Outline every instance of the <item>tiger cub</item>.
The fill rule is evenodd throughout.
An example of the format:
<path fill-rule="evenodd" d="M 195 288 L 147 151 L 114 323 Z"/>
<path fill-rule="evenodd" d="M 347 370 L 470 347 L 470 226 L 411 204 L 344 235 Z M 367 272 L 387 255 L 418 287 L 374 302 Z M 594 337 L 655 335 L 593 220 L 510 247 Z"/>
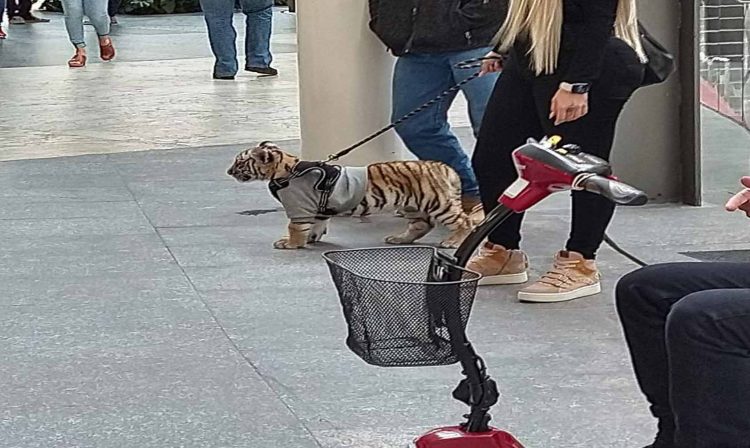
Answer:
<path fill-rule="evenodd" d="M 327 231 L 328 222 L 332 216 L 346 214 L 366 216 L 373 212 L 388 209 L 398 209 L 408 221 L 408 228 L 402 233 L 386 237 L 385 242 L 391 244 L 408 244 L 424 237 L 438 222 L 452 231 L 441 243 L 441 247 L 456 248 L 473 229 L 473 223 L 462 207 L 460 178 L 454 170 L 441 162 L 423 161 L 403 161 L 375 163 L 365 167 L 345 167 L 319 162 L 307 162 L 285 152 L 271 142 L 262 142 L 257 147 L 243 151 L 237 156 L 227 173 L 240 182 L 264 180 L 269 182 L 269 188 L 274 197 L 281 202 L 289 219 L 287 236 L 274 243 L 276 249 L 297 249 L 320 240 Z"/>

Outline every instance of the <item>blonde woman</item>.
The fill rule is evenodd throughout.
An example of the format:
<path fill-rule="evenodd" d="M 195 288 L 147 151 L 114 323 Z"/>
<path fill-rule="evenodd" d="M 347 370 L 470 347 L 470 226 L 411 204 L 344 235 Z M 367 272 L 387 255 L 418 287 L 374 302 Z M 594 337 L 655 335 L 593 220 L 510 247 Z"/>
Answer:
<path fill-rule="evenodd" d="M 504 62 L 486 61 L 483 68 L 486 73 L 502 70 L 503 74 L 495 88 L 484 117 L 473 158 L 473 167 L 477 176 L 485 212 L 494 208 L 500 195 L 517 177 L 510 153 L 528 138 L 554 134 L 561 135 L 565 142 L 580 145 L 584 151 L 608 159 L 612 147 L 616 124 L 621 111 L 632 94 L 642 83 L 646 58 L 641 47 L 634 0 L 511 0 L 508 16 L 496 39 L 495 55 L 505 54 Z M 614 211 L 614 204 L 603 197 L 585 192 L 573 192 L 572 197 L 572 228 L 565 249 L 555 254 L 553 267 L 536 282 L 520 291 L 519 300 L 529 302 L 560 302 L 599 293 L 601 289 L 595 256 Z M 520 250 L 522 215 L 516 215 L 504 223 L 489 237 L 489 241 L 471 261 L 469 267 L 485 276 L 483 284 L 510 284 L 527 282 L 528 257 Z"/>

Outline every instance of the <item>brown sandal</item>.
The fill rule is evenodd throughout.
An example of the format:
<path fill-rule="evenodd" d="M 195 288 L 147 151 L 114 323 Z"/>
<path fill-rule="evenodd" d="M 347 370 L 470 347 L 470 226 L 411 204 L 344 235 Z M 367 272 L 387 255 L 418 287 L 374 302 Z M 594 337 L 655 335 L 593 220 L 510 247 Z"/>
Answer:
<path fill-rule="evenodd" d="M 111 61 L 115 56 L 115 49 L 112 43 L 112 40 L 108 38 L 106 44 L 99 43 L 100 47 L 100 58 L 105 61 Z"/>
<path fill-rule="evenodd" d="M 84 67 L 86 63 L 87 59 L 86 55 L 78 53 L 76 53 L 68 62 L 68 66 L 72 68 L 77 68 Z"/>

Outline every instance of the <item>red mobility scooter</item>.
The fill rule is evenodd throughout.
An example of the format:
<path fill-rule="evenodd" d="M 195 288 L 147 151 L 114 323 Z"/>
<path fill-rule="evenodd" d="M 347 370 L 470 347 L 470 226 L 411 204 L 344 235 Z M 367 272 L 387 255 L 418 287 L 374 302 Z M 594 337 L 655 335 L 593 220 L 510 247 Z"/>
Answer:
<path fill-rule="evenodd" d="M 602 195 L 620 205 L 631 206 L 646 204 L 648 198 L 644 193 L 615 179 L 608 162 L 584 152 L 574 145 L 559 146 L 560 137 L 550 137 L 539 142 L 530 140 L 512 154 L 520 178 L 501 195 L 497 206 L 452 255 L 428 247 L 420 246 L 331 251 L 324 254 L 339 295 L 349 330 L 347 345 L 356 354 L 369 364 L 385 367 L 402 367 L 447 365 L 460 362 L 465 377 L 454 391 L 453 397 L 471 407 L 465 421 L 459 425 L 435 429 L 416 439 L 411 446 L 418 448 L 523 448 L 522 444 L 508 432 L 490 426 L 489 410 L 500 399 L 496 383 L 488 374 L 484 362 L 467 339 L 465 332 L 480 275 L 465 269 L 467 262 L 478 247 L 495 228 L 512 214 L 526 211 L 554 192 L 569 190 L 584 190 Z"/>

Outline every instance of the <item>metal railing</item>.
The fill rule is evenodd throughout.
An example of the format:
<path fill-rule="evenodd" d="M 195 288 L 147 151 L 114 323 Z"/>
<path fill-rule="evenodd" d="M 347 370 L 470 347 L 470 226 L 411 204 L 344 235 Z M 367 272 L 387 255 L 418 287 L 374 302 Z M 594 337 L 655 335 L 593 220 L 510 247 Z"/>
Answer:
<path fill-rule="evenodd" d="M 701 99 L 702 104 L 750 128 L 750 0 L 702 0 L 700 10 L 700 45 Z"/>

